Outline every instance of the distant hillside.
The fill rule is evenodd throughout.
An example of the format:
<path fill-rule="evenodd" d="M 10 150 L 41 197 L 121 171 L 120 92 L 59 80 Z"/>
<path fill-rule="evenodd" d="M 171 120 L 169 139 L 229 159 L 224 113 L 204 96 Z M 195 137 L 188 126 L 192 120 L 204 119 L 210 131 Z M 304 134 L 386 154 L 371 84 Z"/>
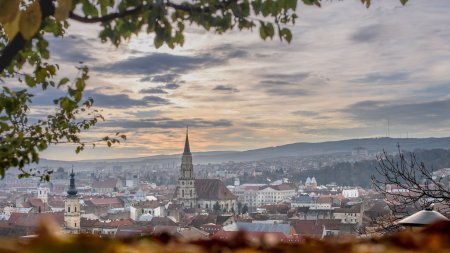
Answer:
<path fill-rule="evenodd" d="M 383 177 L 378 174 L 375 168 L 379 165 L 376 160 L 365 160 L 353 163 L 341 162 L 316 170 L 301 171 L 293 174 L 291 177 L 293 181 L 297 181 L 304 180 L 308 177 L 315 177 L 318 182 L 322 184 L 325 184 L 333 182 L 339 185 L 354 186 L 371 187 L 372 181 L 371 176 L 373 175 L 381 179 Z M 450 150 L 434 149 L 430 150 L 419 150 L 415 152 L 416 160 L 423 163 L 428 169 L 432 170 L 446 168 L 450 167 Z M 396 155 L 394 159 L 398 159 L 398 155 Z M 410 157 L 406 155 L 408 162 Z"/>
<path fill-rule="evenodd" d="M 377 138 L 355 139 L 315 143 L 296 143 L 273 147 L 244 151 L 194 152 L 193 157 L 195 164 L 218 163 L 232 161 L 238 162 L 249 161 L 253 161 L 272 158 L 291 156 L 306 156 L 341 153 L 350 153 L 355 147 L 364 147 L 371 153 L 377 153 L 382 151 L 383 149 L 389 152 L 395 152 L 399 143 L 403 150 L 413 151 L 419 149 L 450 149 L 450 136 L 443 138 Z M 180 154 L 175 155 L 155 156 L 137 158 L 98 160 L 74 162 L 78 164 L 105 164 L 136 163 L 140 164 L 145 163 L 154 163 L 177 162 L 180 158 Z M 42 160 L 42 163 L 57 164 L 62 163 L 59 161 Z"/>

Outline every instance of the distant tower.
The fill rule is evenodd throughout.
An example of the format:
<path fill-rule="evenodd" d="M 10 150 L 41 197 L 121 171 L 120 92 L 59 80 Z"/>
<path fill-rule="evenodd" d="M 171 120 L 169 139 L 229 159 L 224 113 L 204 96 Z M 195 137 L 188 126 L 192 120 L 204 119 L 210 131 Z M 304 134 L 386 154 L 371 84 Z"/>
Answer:
<path fill-rule="evenodd" d="M 72 168 L 70 176 L 70 183 L 69 188 L 67 192 L 67 197 L 65 201 L 64 221 L 65 227 L 65 232 L 72 234 L 80 234 L 80 216 L 81 218 L 80 209 L 80 202 L 75 184 L 75 175 Z"/>
<path fill-rule="evenodd" d="M 234 182 L 234 186 L 238 187 L 239 185 L 240 187 L 240 181 L 239 177 L 236 177 Z"/>
<path fill-rule="evenodd" d="M 37 198 L 41 200 L 44 204 L 48 203 L 48 197 L 49 189 L 48 184 L 45 184 L 39 183 L 38 187 Z"/>
<path fill-rule="evenodd" d="M 192 157 L 190 150 L 188 135 L 188 129 L 186 129 L 186 136 L 184 150 L 182 157 L 182 161 L 181 165 L 180 176 L 178 182 L 177 200 L 186 208 L 191 207 L 195 207 L 196 201 L 195 180 L 193 168 Z"/>

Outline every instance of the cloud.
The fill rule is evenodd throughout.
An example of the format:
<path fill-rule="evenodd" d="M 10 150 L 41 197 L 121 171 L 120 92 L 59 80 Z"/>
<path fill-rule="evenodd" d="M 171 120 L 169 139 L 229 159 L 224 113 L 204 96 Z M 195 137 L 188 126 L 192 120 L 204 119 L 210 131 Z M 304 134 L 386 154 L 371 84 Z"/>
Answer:
<path fill-rule="evenodd" d="M 51 36 L 46 37 L 49 43 L 49 49 L 52 54 L 52 56 L 60 59 L 66 62 L 73 63 L 94 61 L 96 59 L 93 58 L 91 53 L 89 53 L 92 48 L 92 44 L 88 40 L 78 36 L 69 36 L 62 39 Z"/>
<path fill-rule="evenodd" d="M 354 42 L 360 43 L 365 42 L 372 42 L 377 40 L 382 33 L 382 27 L 379 25 L 371 25 L 363 27 L 360 28 L 355 32 L 351 35 L 351 40 Z"/>
<path fill-rule="evenodd" d="M 232 127 L 232 122 L 228 120 L 223 119 L 215 120 L 207 120 L 199 118 L 189 119 L 182 119 L 160 118 L 155 119 L 128 120 L 107 121 L 101 125 L 108 127 L 118 127 L 126 129 L 130 129 L 143 128 L 147 129 L 150 128 L 157 128 L 170 129 L 183 128 L 187 126 L 191 127 L 200 128 L 228 127 Z"/>
<path fill-rule="evenodd" d="M 305 96 L 313 94 L 309 91 L 305 89 L 299 88 L 293 86 L 290 88 L 281 88 L 281 87 L 266 89 L 265 92 L 270 95 L 281 96 L 288 96 L 290 97 Z"/>
<path fill-rule="evenodd" d="M 169 83 L 163 86 L 164 88 L 174 90 L 180 87 L 181 86 L 175 83 Z"/>
<path fill-rule="evenodd" d="M 248 51 L 241 48 L 235 47 L 237 46 L 229 43 L 226 44 L 219 45 L 208 50 L 210 52 L 217 53 L 221 55 L 223 57 L 228 59 L 233 58 L 243 58 L 247 56 L 248 56 Z"/>
<path fill-rule="evenodd" d="M 287 96 L 291 97 L 300 96 L 305 96 L 313 93 L 307 89 L 311 85 L 311 81 L 306 81 L 311 75 L 310 73 L 300 72 L 301 73 L 285 74 L 266 74 L 262 75 L 262 79 L 259 83 L 255 88 L 259 89 L 262 88 L 264 92 L 272 96 Z"/>
<path fill-rule="evenodd" d="M 186 73 L 186 72 L 198 69 L 214 66 L 224 62 L 222 59 L 216 58 L 208 54 L 193 56 L 186 56 L 163 53 L 153 53 L 148 55 L 137 57 L 132 57 L 115 63 L 94 67 L 95 70 L 105 72 L 125 74 L 132 74 L 147 75 L 158 74 L 166 72 Z M 154 77 L 153 77 L 149 80 L 154 81 Z M 144 80 L 148 80 L 145 77 Z"/>
<path fill-rule="evenodd" d="M 86 99 L 90 97 L 94 99 L 94 106 L 109 108 L 113 108 L 124 109 L 133 107 L 146 106 L 150 106 L 165 105 L 170 104 L 170 101 L 167 99 L 155 96 L 146 96 L 141 99 L 137 99 L 133 98 L 126 94 L 106 94 L 100 92 L 102 90 L 96 89 L 94 90 L 86 90 L 83 94 L 83 99 Z M 37 91 L 32 99 L 32 106 L 50 106 L 54 105 L 53 100 L 65 95 L 65 91 L 53 88 L 50 88 L 44 91 Z"/>
<path fill-rule="evenodd" d="M 157 88 L 149 88 L 140 90 L 140 93 L 145 94 L 165 94 L 169 93 L 167 92 L 161 88 L 159 87 L 155 87 Z"/>
<path fill-rule="evenodd" d="M 429 126 L 430 128 L 447 125 L 450 121 L 450 99 L 445 100 L 409 103 L 400 103 L 393 101 L 364 101 L 356 103 L 345 109 L 344 112 L 350 114 L 353 119 L 369 123 L 372 122 L 377 122 L 389 120 L 393 124 L 402 125 Z"/>
<path fill-rule="evenodd" d="M 352 82 L 357 83 L 368 83 L 387 84 L 391 84 L 403 82 L 408 81 L 410 76 L 408 73 L 404 72 L 385 73 L 375 72 L 377 73 L 373 73 L 369 74 L 362 78 L 352 80 Z"/>
<path fill-rule="evenodd" d="M 166 105 L 170 104 L 170 101 L 167 99 L 156 96 L 146 96 L 142 99 L 148 104 L 146 105 Z"/>
<path fill-rule="evenodd" d="M 86 98 L 91 96 L 94 100 L 94 105 L 102 107 L 117 108 L 127 108 L 141 106 L 161 105 L 165 105 L 171 103 L 167 99 L 159 97 L 153 96 L 147 96 L 141 99 L 130 98 L 129 95 L 123 94 L 112 94 L 114 95 L 107 94 L 97 93 L 99 92 L 86 91 L 84 95 Z"/>
<path fill-rule="evenodd" d="M 239 90 L 230 86 L 222 85 L 218 85 L 211 90 L 216 91 L 224 91 L 230 93 L 234 93 L 239 92 Z"/>
<path fill-rule="evenodd" d="M 167 83 L 176 82 L 180 77 L 180 75 L 178 74 L 172 73 L 168 73 L 166 74 L 159 74 L 145 77 L 140 79 L 141 82 L 148 82 L 163 83 Z"/>
<path fill-rule="evenodd" d="M 319 114 L 318 112 L 310 111 L 294 111 L 296 112 L 292 112 L 291 114 L 300 116 L 313 117 L 318 116 Z"/>

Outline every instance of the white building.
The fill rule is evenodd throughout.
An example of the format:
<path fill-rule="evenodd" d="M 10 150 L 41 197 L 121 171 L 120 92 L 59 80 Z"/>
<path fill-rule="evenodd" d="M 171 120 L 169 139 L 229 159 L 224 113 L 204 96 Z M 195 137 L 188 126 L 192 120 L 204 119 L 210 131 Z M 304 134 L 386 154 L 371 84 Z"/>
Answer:
<path fill-rule="evenodd" d="M 343 189 L 342 191 L 342 195 L 346 198 L 358 198 L 359 196 L 359 190 L 356 188 L 352 188 L 350 189 Z"/>
<path fill-rule="evenodd" d="M 139 220 L 142 215 L 150 215 L 153 217 L 160 217 L 165 216 L 165 208 L 164 204 L 160 203 L 157 201 L 147 201 L 143 202 L 140 202 L 131 206 L 130 207 L 130 218 L 135 221 Z"/>
<path fill-rule="evenodd" d="M 288 184 L 273 185 L 257 184 L 244 184 L 234 188 L 234 193 L 242 204 L 246 204 L 250 207 L 258 207 L 267 204 L 272 204 L 281 202 L 289 200 L 292 197 L 296 195 L 296 189 L 292 185 Z"/>

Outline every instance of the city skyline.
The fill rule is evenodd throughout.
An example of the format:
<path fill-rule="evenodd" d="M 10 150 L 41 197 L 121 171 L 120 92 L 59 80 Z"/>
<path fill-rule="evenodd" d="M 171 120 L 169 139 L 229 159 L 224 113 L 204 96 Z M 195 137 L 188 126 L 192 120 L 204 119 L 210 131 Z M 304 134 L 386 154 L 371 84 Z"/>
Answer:
<path fill-rule="evenodd" d="M 345 139 L 386 136 L 389 128 L 390 137 L 437 137 L 448 136 L 450 107 L 448 78 L 450 33 L 445 26 L 450 20 L 446 12 L 450 4 L 445 1 L 410 1 L 405 7 L 395 1 L 376 1 L 368 10 L 357 1 L 323 2 L 323 8 L 299 6 L 297 23 L 292 28 L 294 38 L 290 45 L 276 39 L 264 41 L 259 38 L 258 32 L 233 32 L 221 35 L 206 33 L 194 27 L 187 30 L 185 46 L 171 50 L 164 46 L 157 50 L 153 48 L 152 36 L 139 35 L 116 49 L 108 43 L 102 45 L 97 38 L 98 29 L 94 26 L 80 25 L 73 21 L 67 37 L 63 41 L 49 37 L 52 58 L 61 65 L 61 76 L 75 77 L 75 66 L 80 60 L 92 70 L 85 97 L 92 96 L 99 107 L 107 120 L 85 134 L 89 140 L 119 131 L 127 135 L 128 141 L 110 149 L 100 146 L 75 155 L 73 146 L 58 145 L 44 152 L 42 157 L 52 159 L 76 160 L 100 158 L 138 157 L 152 155 L 180 153 L 185 125 L 190 125 L 195 151 L 245 150 L 298 142 L 317 142 Z M 37 91 L 31 113 L 36 118 L 47 113 L 51 99 L 58 95 L 58 90 Z M 72 50 L 63 50 L 68 44 Z"/>

